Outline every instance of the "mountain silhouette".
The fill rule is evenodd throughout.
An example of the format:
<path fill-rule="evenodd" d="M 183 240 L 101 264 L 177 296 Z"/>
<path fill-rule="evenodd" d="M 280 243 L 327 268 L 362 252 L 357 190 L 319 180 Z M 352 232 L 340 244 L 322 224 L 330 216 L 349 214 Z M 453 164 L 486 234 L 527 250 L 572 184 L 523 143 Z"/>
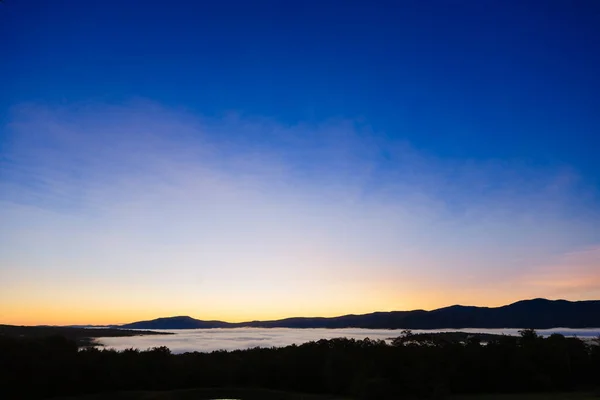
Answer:
<path fill-rule="evenodd" d="M 186 316 L 160 318 L 148 321 L 142 321 L 121 325 L 120 328 L 135 329 L 199 329 L 249 327 L 266 328 L 356 328 L 391 329 L 498 328 L 532 328 L 536 329 L 563 328 L 600 328 L 600 301 L 594 300 L 573 302 L 564 300 L 533 299 L 520 301 L 512 304 L 499 307 L 482 307 L 457 305 L 428 311 L 423 310 L 380 312 L 358 315 L 347 315 L 336 317 L 299 317 L 268 321 L 256 321 L 237 323 L 230 323 L 222 321 L 205 321 Z"/>
<path fill-rule="evenodd" d="M 200 320 L 187 316 L 176 316 L 172 317 L 168 317 L 145 321 L 141 321 L 123 325 L 119 328 L 125 328 L 129 326 L 133 329 L 197 329 L 220 328 L 224 328 L 231 327 L 232 324 L 220 321 L 206 321 Z M 141 328 L 144 326 L 153 327 L 151 328 Z"/>

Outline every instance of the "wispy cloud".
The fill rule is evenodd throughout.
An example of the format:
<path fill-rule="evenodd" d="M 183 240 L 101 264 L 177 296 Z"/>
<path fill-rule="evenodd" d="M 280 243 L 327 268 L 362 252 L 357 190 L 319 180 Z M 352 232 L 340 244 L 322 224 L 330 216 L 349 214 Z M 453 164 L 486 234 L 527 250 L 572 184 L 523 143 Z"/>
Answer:
<path fill-rule="evenodd" d="M 287 126 L 270 120 L 232 115 L 209 119 L 181 110 L 169 110 L 147 101 L 122 105 L 91 104 L 63 107 L 25 105 L 15 108 L 3 143 L 2 178 L 0 184 L 0 242 L 1 308 L 14 304 L 17 293 L 30 299 L 31 307 L 46 300 L 58 308 L 81 296 L 94 299 L 79 304 L 132 313 L 152 308 L 177 313 L 187 310 L 194 315 L 237 319 L 280 316 L 291 313 L 325 314 L 446 305 L 457 300 L 481 304 L 522 297 L 530 291 L 551 296 L 557 292 L 532 281 L 511 292 L 508 283 L 530 272 L 543 270 L 557 279 L 568 279 L 568 268 L 552 268 L 568 254 L 600 244 L 599 217 L 596 193 L 568 166 L 535 166 L 519 160 L 452 160 L 421 152 L 405 142 L 391 140 L 363 124 L 345 120 Z M 485 298 L 496 287 L 510 292 Z M 595 283 L 586 293 L 597 295 L 600 289 Z M 594 273 L 587 268 L 580 276 Z"/>
<path fill-rule="evenodd" d="M 597 298 L 600 294 L 600 247 L 593 247 L 568 253 L 556 258 L 552 264 L 539 265 L 531 271 L 521 278 L 521 285 L 528 286 L 541 293 L 547 293 L 554 297 L 562 297 L 582 299 L 589 298 Z"/>

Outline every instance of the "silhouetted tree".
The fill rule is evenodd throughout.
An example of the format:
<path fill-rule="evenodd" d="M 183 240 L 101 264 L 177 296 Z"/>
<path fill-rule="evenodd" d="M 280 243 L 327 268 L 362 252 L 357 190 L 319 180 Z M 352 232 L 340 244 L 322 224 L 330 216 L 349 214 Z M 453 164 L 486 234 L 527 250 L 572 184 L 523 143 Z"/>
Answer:
<path fill-rule="evenodd" d="M 259 348 L 232 351 L 198 352 L 174 355 L 164 346 L 143 351 L 130 349 L 119 352 L 107 349 L 83 348 L 78 351 L 76 342 L 59 336 L 24 338 L 0 336 L 0 393 L 18 393 L 17 398 L 38 398 L 124 390 L 161 390 L 200 387 L 252 387 L 311 393 L 326 393 L 364 399 L 436 398 L 455 393 L 546 391 L 561 391 L 598 386 L 600 373 L 600 346 L 555 334 L 547 338 L 540 337 L 534 330 L 524 330 L 519 337 L 496 336 L 482 343 L 478 335 L 439 334 L 416 334 L 406 331 L 389 345 L 380 340 L 330 339 L 279 348 Z"/>

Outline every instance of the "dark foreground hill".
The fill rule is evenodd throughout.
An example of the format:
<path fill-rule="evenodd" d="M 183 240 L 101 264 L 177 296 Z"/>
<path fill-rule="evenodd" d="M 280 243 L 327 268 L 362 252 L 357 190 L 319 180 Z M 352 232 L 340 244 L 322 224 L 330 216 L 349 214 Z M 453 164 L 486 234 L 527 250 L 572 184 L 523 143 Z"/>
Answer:
<path fill-rule="evenodd" d="M 303 393 L 294 393 L 261 389 L 245 388 L 223 389 L 209 389 L 204 388 L 200 389 L 165 391 L 129 391 L 105 393 L 101 394 L 61 398 L 56 400 L 179 400 L 243 399 L 248 400 L 348 400 L 353 398 L 331 395 L 311 395 Z M 476 395 L 478 396 L 469 395 L 458 395 L 444 397 L 449 400 L 598 400 L 599 396 L 593 393 L 577 392 L 569 392 L 565 393 L 545 393 Z"/>
<path fill-rule="evenodd" d="M 390 343 L 380 340 L 338 338 L 282 347 L 259 347 L 243 350 L 172 354 L 167 347 L 157 347 L 142 351 L 131 349 L 119 351 L 89 347 L 80 350 L 73 341 L 57 336 L 42 338 L 28 338 L 0 336 L 0 399 L 35 399 L 90 395 L 89 400 L 114 399 L 277 399 L 286 400 L 340 398 L 360 400 L 437 399 L 454 399 L 458 395 L 471 395 L 463 399 L 483 399 L 484 393 L 544 393 L 539 397 L 515 397 L 514 400 L 584 399 L 570 395 L 554 397 L 548 393 L 577 391 L 600 394 L 600 346 L 557 334 L 542 338 L 533 330 L 524 329 L 519 336 L 498 336 L 490 338 L 483 344 L 479 337 L 402 332 Z"/>
<path fill-rule="evenodd" d="M 202 388 L 198 389 L 177 390 L 169 391 L 128 391 L 105 393 L 100 394 L 61 398 L 55 400 L 165 400 L 202 400 L 225 399 L 264 400 L 337 400 L 348 399 L 348 397 L 287 392 L 272 390 L 252 388 Z M 581 398 L 581 400 L 586 400 L 586 398 Z"/>
<path fill-rule="evenodd" d="M 70 327 L 44 326 L 28 326 L 0 325 L 0 338 L 7 337 L 27 338 L 31 339 L 36 338 L 44 338 L 52 336 L 60 336 L 75 341 L 78 345 L 83 346 L 94 344 L 93 338 L 110 337 L 140 336 L 142 335 L 159 335 L 170 334 L 163 332 L 158 332 L 107 328 L 92 328 Z"/>
<path fill-rule="evenodd" d="M 136 329 L 196 329 L 248 327 L 271 328 L 356 328 L 391 329 L 498 328 L 523 328 L 546 329 L 558 327 L 573 328 L 600 327 L 600 301 L 577 301 L 534 299 L 521 301 L 505 306 L 493 308 L 455 305 L 430 311 L 419 310 L 407 311 L 378 312 L 361 315 L 350 315 L 328 318 L 318 317 L 314 318 L 308 317 L 289 318 L 271 321 L 255 321 L 239 323 L 231 323 L 220 321 L 205 321 L 182 316 L 143 321 L 122 325 L 121 328 Z"/>

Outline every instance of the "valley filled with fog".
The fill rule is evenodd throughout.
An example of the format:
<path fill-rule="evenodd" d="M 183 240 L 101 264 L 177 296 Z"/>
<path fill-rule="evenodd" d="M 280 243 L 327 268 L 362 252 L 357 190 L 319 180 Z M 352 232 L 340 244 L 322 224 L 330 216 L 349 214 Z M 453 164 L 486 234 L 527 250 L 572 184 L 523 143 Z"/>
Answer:
<path fill-rule="evenodd" d="M 400 336 L 402 330 L 344 329 L 302 329 L 280 328 L 230 328 L 226 329 L 206 329 L 172 330 L 173 335 L 117 337 L 99 338 L 98 342 L 106 347 L 121 350 L 132 348 L 143 350 L 150 348 L 164 346 L 168 347 L 172 353 L 199 352 L 209 352 L 219 350 L 234 350 L 258 347 L 281 347 L 294 344 L 299 345 L 306 342 L 343 337 L 359 339 L 369 338 L 375 340 L 388 340 Z M 555 328 L 544 330 L 537 330 L 538 334 L 546 336 L 556 332 L 567 336 L 576 336 L 583 339 L 598 337 L 600 333 L 600 328 L 578 329 Z M 460 329 L 461 332 L 518 335 L 519 329 Z M 441 328 L 441 330 L 412 330 L 413 333 L 456 331 Z"/>

